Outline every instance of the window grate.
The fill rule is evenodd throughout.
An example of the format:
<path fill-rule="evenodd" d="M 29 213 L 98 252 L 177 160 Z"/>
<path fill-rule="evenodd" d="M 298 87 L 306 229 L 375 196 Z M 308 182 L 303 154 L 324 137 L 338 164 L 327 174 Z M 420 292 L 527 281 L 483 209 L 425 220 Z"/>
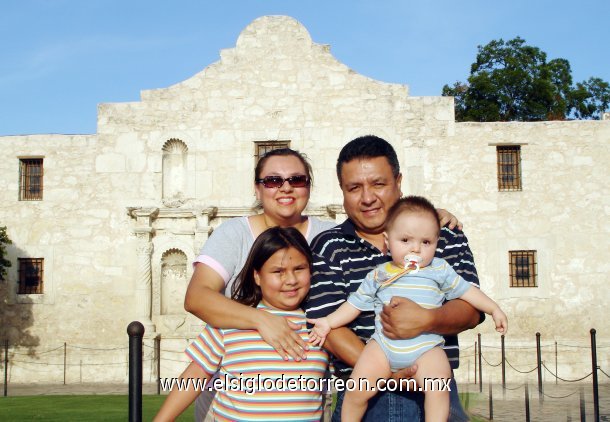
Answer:
<path fill-rule="evenodd" d="M 522 191 L 521 172 L 521 168 L 520 145 L 515 146 L 497 146 L 497 161 L 498 187 L 499 191 Z"/>
<path fill-rule="evenodd" d="M 44 292 L 43 287 L 44 258 L 19 258 L 19 287 L 18 294 L 41 294 Z"/>
<path fill-rule="evenodd" d="M 25 201 L 42 200 L 43 186 L 43 158 L 38 158 L 36 159 L 20 159 L 20 181 L 19 200 Z"/>
<path fill-rule="evenodd" d="M 290 141 L 263 141 L 261 142 L 255 142 L 255 165 L 262 156 L 268 152 L 277 149 L 286 148 L 290 148 Z"/>
<path fill-rule="evenodd" d="M 537 287 L 537 271 L 536 250 L 518 250 L 516 251 L 509 251 L 510 279 L 510 287 Z"/>

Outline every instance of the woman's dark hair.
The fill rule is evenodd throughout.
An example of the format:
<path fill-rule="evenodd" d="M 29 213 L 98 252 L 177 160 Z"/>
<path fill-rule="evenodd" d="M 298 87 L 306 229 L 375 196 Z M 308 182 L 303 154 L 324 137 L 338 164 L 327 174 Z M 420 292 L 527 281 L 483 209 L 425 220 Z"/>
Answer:
<path fill-rule="evenodd" d="M 299 159 L 305 168 L 307 175 L 313 185 L 313 175 L 312 168 L 308 160 L 306 155 L 295 150 L 288 148 L 280 148 L 271 150 L 265 153 L 258 161 L 255 168 L 255 180 L 261 178 L 261 173 L 264 166 L 267 160 L 272 157 L 277 156 L 293 156 Z"/>
<path fill-rule="evenodd" d="M 313 260 L 311 251 L 307 242 L 303 235 L 296 228 L 290 227 L 285 228 L 279 227 L 273 227 L 268 229 L 258 236 L 251 249 L 247 259 L 232 288 L 231 294 L 231 298 L 247 306 L 256 307 L 262 298 L 262 292 L 260 287 L 256 283 L 254 277 L 254 271 L 260 271 L 262 267 L 269 258 L 278 251 L 292 247 L 303 254 L 307 259 L 311 270 Z"/>

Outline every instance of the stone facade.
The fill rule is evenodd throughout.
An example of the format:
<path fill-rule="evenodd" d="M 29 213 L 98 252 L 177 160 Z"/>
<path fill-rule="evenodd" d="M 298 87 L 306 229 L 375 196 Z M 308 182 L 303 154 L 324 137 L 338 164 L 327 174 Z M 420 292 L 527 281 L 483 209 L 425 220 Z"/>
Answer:
<path fill-rule="evenodd" d="M 0 137 L 4 159 L 0 161 L 0 225 L 7 225 L 12 244 L 8 256 L 14 264 L 1 288 L 3 336 L 9 338 L 15 362 L 10 368 L 10 382 L 60 382 L 61 355 L 50 364 L 43 353 L 68 342 L 67 382 L 126 380 L 127 324 L 137 319 L 146 325 L 146 381 L 157 377 L 152 348 L 154 336 L 162 339 L 162 376 L 175 376 L 185 360 L 180 351 L 202 324 L 183 310 L 180 301 L 192 272 L 191 262 L 213 229 L 228 218 L 249 214 L 255 196 L 252 182 L 256 141 L 289 140 L 292 147 L 309 155 L 315 175 L 309 213 L 341 222 L 344 217 L 334 167 L 339 148 L 355 136 L 374 133 L 390 141 L 396 148 L 403 168 L 403 192 L 426 195 L 438 206 L 449 209 L 463 221 L 474 251 L 483 289 L 503 306 L 510 319 L 509 358 L 518 369 L 535 367 L 535 332 L 540 331 L 546 347 L 554 341 L 570 346 L 559 371 L 565 379 L 590 373 L 590 360 L 575 351 L 588 346 L 590 327 L 598 328 L 600 367 L 609 369 L 606 303 L 609 297 L 604 288 L 610 266 L 605 258 L 610 202 L 608 193 L 610 120 L 531 123 L 455 123 L 452 97 L 410 97 L 406 85 L 384 83 L 359 75 L 332 57 L 329 46 L 313 43 L 305 27 L 290 17 L 268 16 L 257 19 L 242 31 L 234 48 L 220 51 L 220 60 L 189 79 L 167 88 L 143 91 L 139 102 L 99 105 L 96 135 L 41 135 Z M 516 192 L 498 192 L 496 145 L 521 145 L 523 189 Z M 508 250 L 531 249 L 537 250 L 539 285 L 535 288 L 508 288 Z M 44 157 L 44 192 L 42 201 L 19 201 L 19 158 Z M 44 294 L 17 295 L 17 257 L 44 258 Z M 477 332 L 483 333 L 484 352 L 495 362 L 500 341 L 489 319 L 481 327 L 461 335 L 464 359 L 458 377 L 471 377 L 472 346 Z M 29 353 L 32 360 L 18 365 L 20 353 Z"/>

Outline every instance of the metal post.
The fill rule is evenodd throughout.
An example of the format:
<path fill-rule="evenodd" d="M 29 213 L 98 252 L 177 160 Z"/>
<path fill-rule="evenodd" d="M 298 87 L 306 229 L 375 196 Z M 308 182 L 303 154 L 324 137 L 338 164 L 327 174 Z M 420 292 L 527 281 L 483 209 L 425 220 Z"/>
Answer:
<path fill-rule="evenodd" d="M 493 420 L 493 396 L 492 387 L 492 383 L 490 380 L 489 385 L 489 419 L 492 420 Z"/>
<path fill-rule="evenodd" d="M 475 341 L 474 346 L 474 380 L 475 386 L 477 383 L 477 341 Z"/>
<path fill-rule="evenodd" d="M 506 378 L 505 359 L 506 361 L 505 354 L 505 336 L 501 334 L 501 350 L 502 362 L 501 360 L 502 365 L 501 370 L 502 368 L 502 385 L 504 392 L 506 388 Z"/>
<path fill-rule="evenodd" d="M 144 333 L 144 326 L 138 321 L 132 321 L 127 328 L 127 333 L 129 336 L 129 422 L 142 422 L 142 376 L 143 372 L 142 359 L 142 341 Z"/>
<path fill-rule="evenodd" d="M 66 385 L 66 361 L 67 361 L 66 357 L 67 351 L 67 346 L 65 341 L 64 344 L 64 361 L 63 380 L 63 384 Z"/>
<path fill-rule="evenodd" d="M 478 333 L 478 345 L 479 365 L 479 391 L 482 392 L 482 362 L 481 343 L 481 335 L 482 334 Z"/>
<path fill-rule="evenodd" d="M 526 422 L 530 422 L 530 416 L 529 397 L 529 392 L 528 385 L 526 382 L 525 387 L 525 406 L 526 418 Z"/>
<path fill-rule="evenodd" d="M 558 383 L 558 354 L 557 345 L 557 341 L 555 341 L 555 370 L 556 386 Z"/>
<path fill-rule="evenodd" d="M 539 401 L 542 402 L 543 400 L 542 373 L 542 369 L 541 350 L 540 339 L 541 335 L 538 331 L 536 334 L 537 363 L 538 386 L 539 396 Z"/>
<path fill-rule="evenodd" d="M 160 346 L 161 342 L 161 338 L 159 334 L 155 339 L 156 358 L 157 360 L 157 394 L 160 395 L 161 385 L 160 379 L 161 371 L 161 358 L 160 353 L 161 355 L 161 348 Z"/>
<path fill-rule="evenodd" d="M 597 364 L 596 343 L 596 332 L 595 328 L 590 330 L 591 338 L 592 367 L 593 383 L 593 396 L 594 414 L 594 418 L 595 422 L 599 422 L 600 418 L 599 409 L 599 399 L 598 380 L 598 376 L 597 372 L 598 368 Z"/>
<path fill-rule="evenodd" d="M 5 398 L 7 396 L 8 378 L 7 376 L 8 372 L 8 348 L 9 342 L 7 338 L 5 341 L 4 367 L 4 394 Z"/>

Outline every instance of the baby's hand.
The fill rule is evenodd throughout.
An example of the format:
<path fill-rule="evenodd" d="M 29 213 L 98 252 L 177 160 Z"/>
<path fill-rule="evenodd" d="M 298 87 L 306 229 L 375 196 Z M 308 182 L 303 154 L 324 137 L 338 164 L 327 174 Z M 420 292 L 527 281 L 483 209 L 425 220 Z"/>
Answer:
<path fill-rule="evenodd" d="M 493 311 L 491 315 L 493 319 L 496 326 L 496 330 L 500 333 L 505 335 L 507 332 L 508 328 L 508 324 L 507 317 L 503 311 L 498 307 Z"/>
<path fill-rule="evenodd" d="M 310 343 L 315 346 L 322 346 L 324 342 L 326 337 L 331 329 L 327 317 L 322 318 L 314 319 L 307 319 L 307 323 L 314 324 L 314 326 L 310 332 L 309 344 Z"/>

